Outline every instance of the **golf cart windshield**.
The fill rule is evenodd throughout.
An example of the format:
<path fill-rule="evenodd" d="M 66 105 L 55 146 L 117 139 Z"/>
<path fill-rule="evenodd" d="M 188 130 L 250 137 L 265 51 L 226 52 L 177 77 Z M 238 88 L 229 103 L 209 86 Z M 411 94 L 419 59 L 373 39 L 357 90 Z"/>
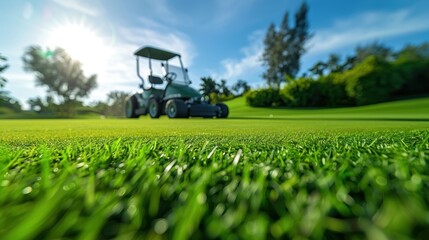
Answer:
<path fill-rule="evenodd" d="M 186 70 L 182 69 L 181 67 L 172 65 L 168 65 L 168 69 L 167 69 L 166 73 L 173 73 L 173 75 L 176 75 L 175 79 L 173 79 L 173 82 L 180 84 L 189 84 L 190 80 Z"/>
<path fill-rule="evenodd" d="M 167 86 L 167 81 L 162 81 L 168 79 L 175 83 L 189 85 L 190 81 L 188 76 L 187 71 L 183 66 L 180 54 L 152 47 L 147 46 L 141 48 L 133 54 L 136 55 L 137 73 L 142 82 L 141 87 L 146 90 L 152 88 L 163 89 Z M 143 58 L 142 60 L 147 62 L 148 68 L 142 70 L 143 76 L 140 72 L 140 62 L 139 57 Z M 145 76 L 148 76 L 145 81 Z M 161 62 L 161 64 L 157 63 Z"/>

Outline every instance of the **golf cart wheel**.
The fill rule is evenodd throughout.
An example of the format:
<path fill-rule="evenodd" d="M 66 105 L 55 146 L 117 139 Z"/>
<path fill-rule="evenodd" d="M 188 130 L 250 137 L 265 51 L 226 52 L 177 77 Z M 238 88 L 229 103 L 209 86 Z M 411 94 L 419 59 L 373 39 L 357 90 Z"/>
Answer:
<path fill-rule="evenodd" d="M 135 110 L 137 109 L 137 100 L 135 96 L 134 95 L 130 97 L 129 97 L 127 101 L 126 100 L 125 112 L 125 116 L 128 118 L 138 118 L 139 116 L 137 115 Z"/>
<path fill-rule="evenodd" d="M 168 117 L 171 118 L 189 118 L 188 109 L 184 101 L 180 99 L 172 99 L 167 102 L 165 111 Z"/>
<path fill-rule="evenodd" d="M 161 113 L 160 105 L 158 101 L 154 98 L 151 98 L 149 101 L 148 107 L 148 111 L 151 118 L 159 118 Z"/>
<path fill-rule="evenodd" d="M 215 105 L 218 107 L 218 111 L 217 116 L 219 118 L 227 118 L 229 113 L 229 109 L 228 109 L 227 105 L 226 105 L 222 103 L 219 103 Z"/>

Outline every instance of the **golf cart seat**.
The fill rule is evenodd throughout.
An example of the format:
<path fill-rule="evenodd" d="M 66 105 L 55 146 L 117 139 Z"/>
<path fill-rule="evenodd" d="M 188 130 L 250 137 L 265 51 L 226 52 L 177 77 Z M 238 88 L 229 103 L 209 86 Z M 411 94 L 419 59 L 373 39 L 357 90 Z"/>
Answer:
<path fill-rule="evenodd" d="M 163 84 L 163 80 L 158 76 L 154 76 L 150 75 L 149 77 L 148 75 L 148 79 L 151 84 Z"/>

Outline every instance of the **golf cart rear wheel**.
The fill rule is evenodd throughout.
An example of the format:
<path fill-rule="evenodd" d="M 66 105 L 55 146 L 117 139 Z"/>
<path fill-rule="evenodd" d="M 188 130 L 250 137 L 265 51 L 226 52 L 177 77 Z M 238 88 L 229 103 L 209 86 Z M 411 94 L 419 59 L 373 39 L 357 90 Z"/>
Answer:
<path fill-rule="evenodd" d="M 159 118 L 161 113 L 160 109 L 160 105 L 158 101 L 154 98 L 151 98 L 149 101 L 148 107 L 148 111 L 151 118 Z"/>
<path fill-rule="evenodd" d="M 129 97 L 127 101 L 126 100 L 125 112 L 125 116 L 128 118 L 136 118 L 140 117 L 136 114 L 137 104 L 137 100 L 135 96 L 134 95 L 130 97 Z"/>
<path fill-rule="evenodd" d="M 219 103 L 215 105 L 218 107 L 218 111 L 217 116 L 219 118 L 227 118 L 229 114 L 229 110 L 227 106 L 228 105 L 226 105 L 222 103 Z"/>
<path fill-rule="evenodd" d="M 166 107 L 165 111 L 168 117 L 171 118 L 188 118 L 189 116 L 187 107 L 184 101 L 180 99 L 171 99 L 166 103 Z"/>

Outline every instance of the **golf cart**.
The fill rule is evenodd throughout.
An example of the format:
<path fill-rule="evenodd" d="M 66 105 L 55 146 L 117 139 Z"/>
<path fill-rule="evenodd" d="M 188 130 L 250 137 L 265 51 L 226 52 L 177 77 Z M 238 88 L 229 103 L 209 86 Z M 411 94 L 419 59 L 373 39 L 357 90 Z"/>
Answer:
<path fill-rule="evenodd" d="M 179 118 L 198 117 L 211 118 L 215 117 L 220 118 L 227 118 L 229 111 L 227 106 L 222 103 L 214 104 L 210 104 L 207 97 L 203 96 L 196 90 L 190 87 L 191 82 L 188 76 L 187 70 L 183 65 L 180 54 L 175 53 L 160 49 L 146 46 L 139 49 L 134 53 L 136 57 L 137 76 L 141 79 L 140 90 L 130 95 L 126 101 L 125 112 L 127 118 L 137 118 L 141 115 L 149 114 L 151 118 L 158 118 L 162 115 L 166 114 L 169 118 Z M 149 69 L 148 76 L 146 79 L 142 77 L 140 70 L 140 57 L 147 58 Z M 178 62 L 179 66 L 171 65 L 173 61 Z M 160 68 L 153 64 L 160 63 Z M 154 70 L 160 70 L 159 73 L 154 73 Z"/>

